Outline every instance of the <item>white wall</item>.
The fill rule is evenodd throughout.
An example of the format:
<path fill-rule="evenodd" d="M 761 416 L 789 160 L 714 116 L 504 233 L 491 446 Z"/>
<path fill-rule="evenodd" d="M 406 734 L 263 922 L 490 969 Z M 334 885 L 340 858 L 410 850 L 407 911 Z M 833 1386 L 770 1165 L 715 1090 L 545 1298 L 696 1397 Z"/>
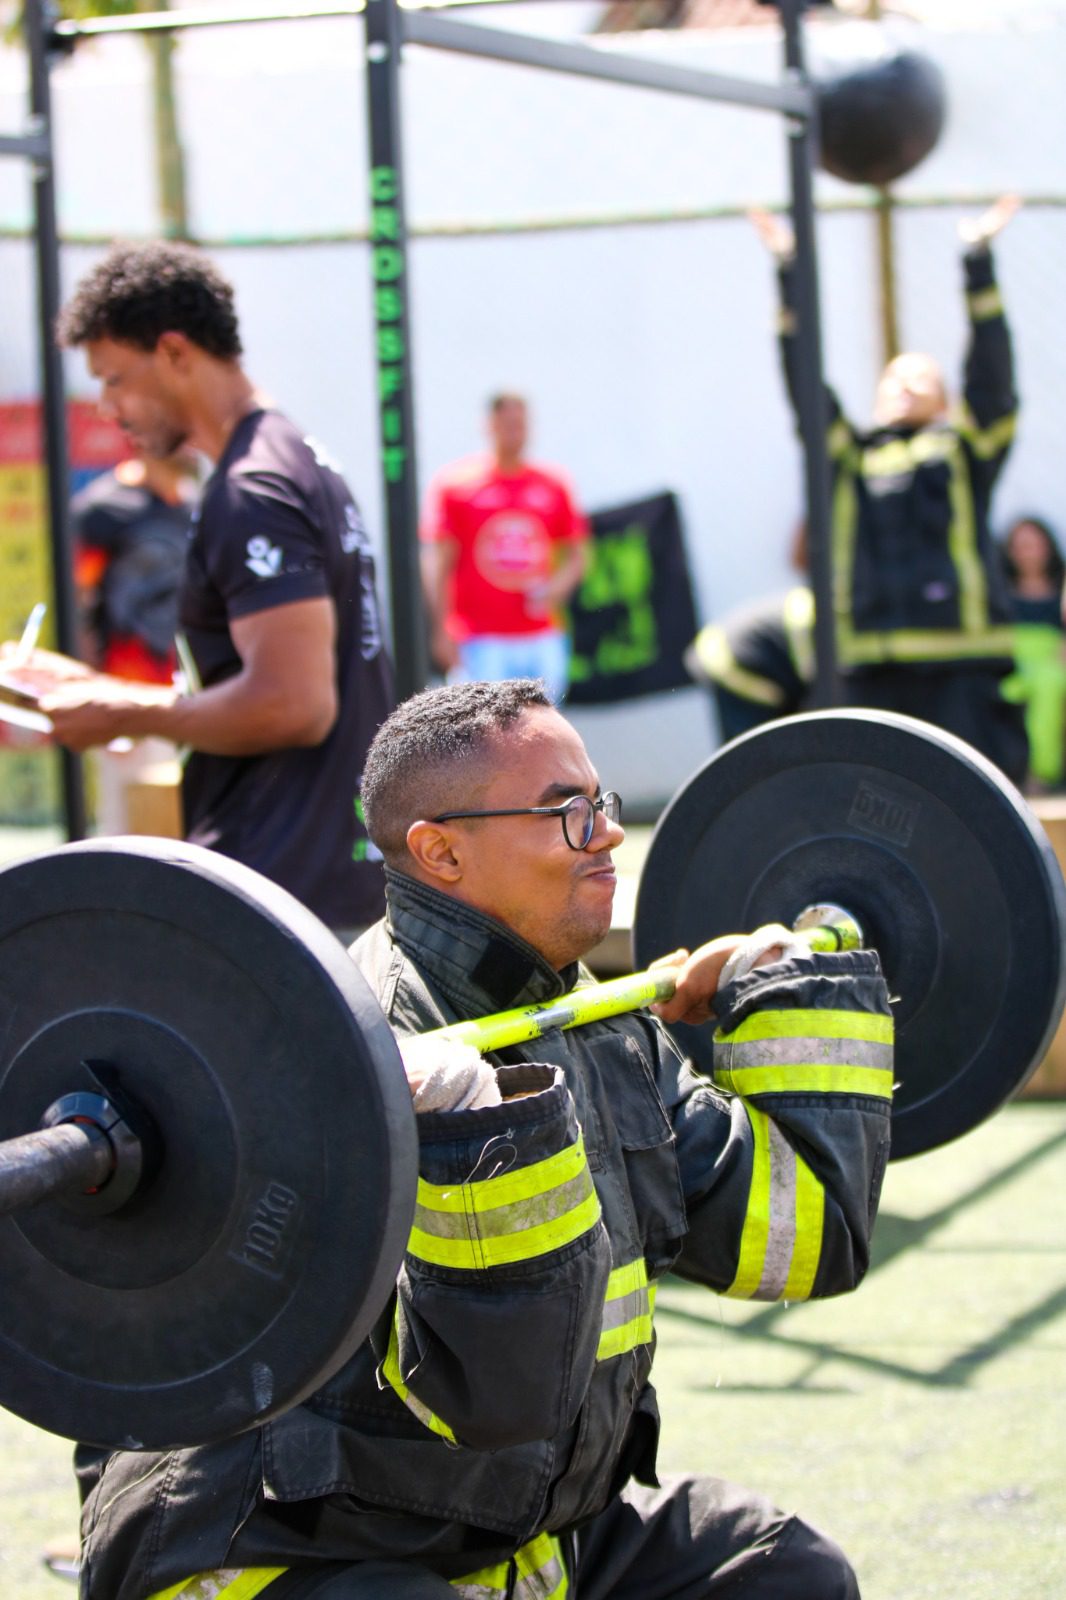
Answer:
<path fill-rule="evenodd" d="M 421 477 L 478 443 L 483 397 L 501 384 L 526 390 L 534 402 L 538 452 L 567 466 L 589 507 L 668 487 L 682 500 L 701 617 L 787 582 L 784 548 L 801 503 L 801 469 L 775 366 L 772 272 L 742 219 L 446 236 L 448 226 L 703 210 L 785 199 L 785 131 L 778 117 L 411 48 L 404 67 L 406 167 L 414 242 L 411 268 Z M 177 60 L 194 229 L 207 240 L 259 240 L 356 231 L 366 224 L 361 25 L 357 20 L 220 29 L 184 35 Z M 237 284 L 250 371 L 298 420 L 331 443 L 381 537 L 366 248 L 356 242 L 249 249 L 231 243 L 214 251 Z M 891 36 L 939 59 L 949 82 L 950 123 L 935 153 L 897 188 L 902 197 L 985 194 L 1004 188 L 1064 196 L 1066 30 L 1062 8 L 1025 8 L 990 22 L 988 5 L 974 27 L 892 27 Z M 138 40 L 112 39 L 80 50 L 55 73 L 60 219 L 66 234 L 151 234 L 154 224 L 146 55 Z M 1001 489 L 1000 511 L 1031 505 L 1055 518 L 1064 507 L 1056 420 L 1066 389 L 1058 285 L 1066 212 L 1034 211 L 1014 223 L 1000 250 L 1027 405 L 1024 433 Z M 639 802 L 667 794 L 711 748 L 710 718 L 699 690 L 577 717 L 607 780 Z M 873 225 L 868 215 L 826 211 L 819 226 L 827 368 L 849 408 L 864 417 L 880 360 Z M 955 371 L 964 338 L 952 211 L 908 211 L 898 226 L 903 340 L 933 350 Z M 0 240 L 0 398 L 24 396 L 36 388 L 31 258 L 25 242 Z M 708 36 L 656 35 L 601 44 L 770 81 L 777 77 L 780 44 L 772 28 Z M 870 25 L 841 22 L 807 29 L 811 58 L 829 60 L 870 48 Z M 30 193 L 20 162 L 0 162 L 0 231 L 27 225 Z M 21 58 L 0 52 L 0 129 L 18 127 L 25 101 Z M 68 288 L 93 257 L 89 247 L 64 251 Z M 856 193 L 826 178 L 818 192 L 829 203 Z M 78 357 L 70 358 L 71 390 L 90 392 Z M 503 9 L 476 13 L 479 25 L 503 25 Z"/>

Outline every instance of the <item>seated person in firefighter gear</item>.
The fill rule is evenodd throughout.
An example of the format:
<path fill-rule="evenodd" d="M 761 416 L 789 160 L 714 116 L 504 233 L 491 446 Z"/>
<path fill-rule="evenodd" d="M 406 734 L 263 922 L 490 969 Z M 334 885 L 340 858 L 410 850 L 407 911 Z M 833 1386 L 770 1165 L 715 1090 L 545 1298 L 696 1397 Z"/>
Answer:
<path fill-rule="evenodd" d="M 1028 756 L 1023 715 L 1000 691 L 1015 662 L 1010 606 L 999 556 L 988 524 L 991 495 L 1014 438 L 1018 409 L 1009 332 L 989 246 L 1018 209 L 1017 198 L 1006 195 L 979 218 L 968 218 L 959 224 L 970 332 L 961 403 L 951 410 L 941 369 L 930 354 L 900 353 L 885 367 L 877 386 L 872 430 L 861 431 L 846 418 L 832 389 L 826 389 L 826 442 L 832 475 L 832 541 L 837 647 L 842 703 L 912 714 L 962 737 L 994 761 L 1013 782 L 1022 782 Z M 781 352 L 789 395 L 797 406 L 796 298 L 792 231 L 781 219 L 757 210 L 751 214 L 757 232 L 779 265 Z"/>
<path fill-rule="evenodd" d="M 787 591 L 752 601 L 703 626 L 684 653 L 685 666 L 693 680 L 707 685 L 713 698 L 717 734 L 723 744 L 768 721 L 807 710 L 815 673 L 813 593 L 807 586 L 797 586 Z"/>
<path fill-rule="evenodd" d="M 807 710 L 815 676 L 814 597 L 806 579 L 808 561 L 806 521 L 799 521 L 790 539 L 789 562 L 804 581 L 784 592 L 754 599 L 703 625 L 684 653 L 684 664 L 692 680 L 708 687 L 713 704 L 715 733 L 723 744 L 766 722 Z"/>
<path fill-rule="evenodd" d="M 579 961 L 608 931 L 615 880 L 611 852 L 623 841 L 618 796 L 603 791 L 581 740 L 536 679 L 433 688 L 404 702 L 377 731 L 362 784 L 369 831 L 387 863 L 388 911 L 351 949 L 401 1040 L 418 1116 L 420 1179 L 416 1217 L 392 1301 L 363 1349 L 313 1397 L 256 1432 L 206 1447 L 85 1461 L 82 1590 L 86 1600 L 247 1600 L 457 1600 L 691 1600 L 742 1593 L 746 1600 L 852 1600 L 860 1592 L 848 1561 L 832 1541 L 759 1496 L 710 1477 L 656 1481 L 657 1410 L 650 1381 L 656 1284 L 671 1270 L 725 1295 L 788 1301 L 849 1291 L 862 1279 L 889 1141 L 893 1023 L 876 953 L 815 954 L 779 926 L 666 957 L 680 976 L 663 1018 L 717 1019 L 715 1083 L 693 1075 L 656 1016 L 637 1011 L 505 1049 L 490 1061 L 446 1058 L 438 1041 L 408 1038 L 457 1020 L 558 997 L 589 977 Z"/>

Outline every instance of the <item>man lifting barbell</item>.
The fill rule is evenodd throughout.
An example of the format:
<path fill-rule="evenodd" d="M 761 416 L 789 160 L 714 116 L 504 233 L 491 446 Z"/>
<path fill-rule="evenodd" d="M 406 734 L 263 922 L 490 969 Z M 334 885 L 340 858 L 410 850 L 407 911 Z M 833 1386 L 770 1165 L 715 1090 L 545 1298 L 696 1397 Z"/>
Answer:
<path fill-rule="evenodd" d="M 391 913 L 355 951 L 385 1005 L 327 928 L 279 886 L 213 851 L 167 839 L 84 840 L 0 871 L 0 1278 L 19 1287 L 0 1301 L 0 1403 L 42 1428 L 85 1441 L 78 1468 L 86 1494 L 84 1595 L 107 1597 L 451 1593 L 644 1597 L 658 1560 L 669 1596 L 719 1593 L 726 1571 L 759 1592 L 856 1593 L 840 1553 L 747 1495 L 695 1480 L 649 1498 L 656 1432 L 649 1374 L 655 1284 L 669 1267 L 733 1296 L 795 1298 L 847 1289 L 861 1276 L 886 1147 L 890 1080 L 892 1157 L 913 1155 L 965 1134 L 1016 1092 L 1041 1059 L 1063 1011 L 1066 886 L 1039 823 L 997 769 L 951 735 L 891 713 L 819 711 L 741 736 L 694 773 L 656 825 L 638 890 L 633 947 L 650 971 L 595 986 L 576 958 L 607 925 L 620 802 L 601 793 L 578 738 L 529 681 L 440 691 L 412 702 L 389 722 L 372 764 L 373 830 L 390 859 Z M 632 1013 L 669 996 L 667 1026 L 714 1081 L 702 1085 L 654 1021 Z M 690 959 L 661 951 L 762 924 L 759 936 L 714 938 Z M 692 1025 L 713 1001 L 718 1030 Z"/>
<path fill-rule="evenodd" d="M 82 1593 L 90 1600 L 146 1600 L 146 1596 L 394 1597 L 475 1596 L 694 1597 L 732 1593 L 827 1600 L 859 1593 L 843 1553 L 803 1522 L 722 1481 L 694 1478 L 656 1485 L 656 1405 L 649 1382 L 655 1285 L 671 1268 L 731 1296 L 794 1300 L 849 1291 L 862 1278 L 889 1140 L 893 1027 L 876 954 L 862 950 L 822 956 L 778 929 L 749 946 L 735 937 L 671 959 L 679 978 L 663 1019 L 718 1013 L 720 1064 L 744 1089 L 731 1101 L 689 1071 L 658 1019 L 636 1012 L 504 1050 L 472 1091 L 464 1063 L 436 1075 L 434 1106 L 418 1117 L 420 1179 L 415 1218 L 394 1291 L 370 1338 L 314 1396 L 253 1432 L 197 1448 L 156 1453 L 124 1451 L 85 1464 Z M 622 840 L 617 798 L 603 792 L 581 740 L 532 680 L 434 689 L 405 703 L 377 733 L 363 780 L 368 826 L 387 863 L 389 912 L 352 950 L 400 1036 L 569 991 L 580 959 L 608 929 L 615 879 L 610 853 Z M 738 947 L 756 965 L 718 986 L 723 963 Z"/>

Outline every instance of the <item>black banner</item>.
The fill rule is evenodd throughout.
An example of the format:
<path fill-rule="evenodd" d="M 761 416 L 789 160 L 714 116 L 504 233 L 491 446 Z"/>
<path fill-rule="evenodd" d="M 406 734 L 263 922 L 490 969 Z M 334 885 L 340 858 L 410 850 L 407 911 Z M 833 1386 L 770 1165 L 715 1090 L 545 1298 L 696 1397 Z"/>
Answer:
<path fill-rule="evenodd" d="M 590 567 L 570 606 L 573 648 L 567 703 L 576 705 L 611 702 L 664 691 L 692 683 L 683 665 L 683 653 L 697 629 L 678 506 L 673 492 L 664 492 L 650 498 L 590 514 L 593 535 Z"/>

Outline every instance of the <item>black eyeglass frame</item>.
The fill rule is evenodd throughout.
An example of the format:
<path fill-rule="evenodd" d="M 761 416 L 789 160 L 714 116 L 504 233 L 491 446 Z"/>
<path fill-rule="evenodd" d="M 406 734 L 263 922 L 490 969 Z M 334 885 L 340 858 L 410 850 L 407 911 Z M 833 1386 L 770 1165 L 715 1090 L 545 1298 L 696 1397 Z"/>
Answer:
<path fill-rule="evenodd" d="M 595 800 L 580 794 L 572 796 L 557 806 L 458 811 L 440 814 L 428 820 L 439 823 L 451 820 L 520 815 L 558 816 L 561 822 L 564 839 L 569 848 L 578 851 L 586 849 L 594 834 L 596 814 L 602 810 L 610 823 L 621 823 L 622 799 L 616 791 L 608 790 Z M 567 817 L 586 806 L 590 808 L 585 814 L 586 822 L 580 844 L 573 844 L 567 828 Z"/>

